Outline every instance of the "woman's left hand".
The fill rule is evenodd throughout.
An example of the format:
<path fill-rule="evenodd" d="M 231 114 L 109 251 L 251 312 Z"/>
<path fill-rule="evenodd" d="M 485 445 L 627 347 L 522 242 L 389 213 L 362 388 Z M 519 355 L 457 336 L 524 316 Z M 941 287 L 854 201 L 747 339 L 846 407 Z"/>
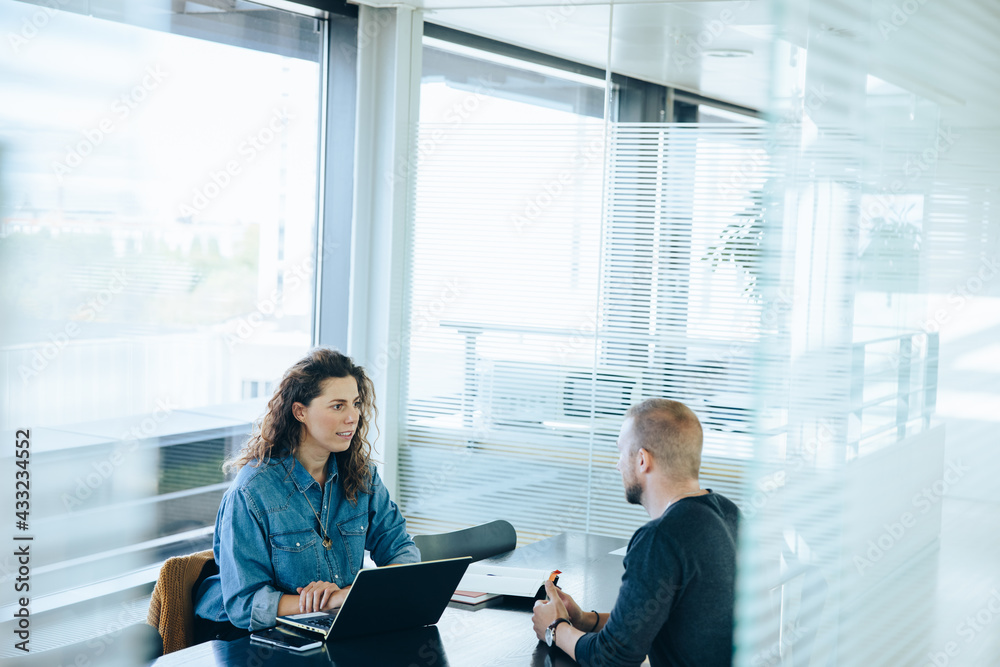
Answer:
<path fill-rule="evenodd" d="M 334 583 L 322 581 L 314 581 L 304 587 L 299 587 L 296 591 L 299 595 L 299 607 L 300 613 L 323 611 L 342 606 L 344 600 L 350 587 L 341 588 Z"/>

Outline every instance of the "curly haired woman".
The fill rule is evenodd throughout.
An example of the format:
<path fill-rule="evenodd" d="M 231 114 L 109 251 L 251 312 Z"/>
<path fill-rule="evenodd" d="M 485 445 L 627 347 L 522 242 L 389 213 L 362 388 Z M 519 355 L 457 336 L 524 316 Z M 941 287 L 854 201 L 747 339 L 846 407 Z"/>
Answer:
<path fill-rule="evenodd" d="M 232 639 L 253 630 L 274 626 L 276 616 L 338 608 L 362 565 L 366 548 L 377 565 L 418 562 L 420 554 L 407 532 L 405 522 L 373 465 L 367 433 L 376 416 L 373 387 L 363 368 L 336 351 L 319 348 L 292 366 L 285 374 L 257 428 L 241 452 L 225 466 L 239 472 L 222 499 L 216 523 L 213 551 L 221 573 L 205 580 L 195 595 L 195 640 Z"/>

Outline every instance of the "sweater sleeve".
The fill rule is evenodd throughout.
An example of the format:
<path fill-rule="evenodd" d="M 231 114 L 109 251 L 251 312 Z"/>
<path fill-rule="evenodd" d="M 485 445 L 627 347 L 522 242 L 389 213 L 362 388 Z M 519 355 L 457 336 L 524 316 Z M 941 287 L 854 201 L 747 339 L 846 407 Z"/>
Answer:
<path fill-rule="evenodd" d="M 598 632 L 586 634 L 578 640 L 575 649 L 577 662 L 585 667 L 638 667 L 648 654 L 656 636 L 666 622 L 680 585 L 681 569 L 675 546 L 670 538 L 654 527 L 644 526 L 632 538 L 624 561 L 625 569 L 618 597 L 606 625 Z"/>

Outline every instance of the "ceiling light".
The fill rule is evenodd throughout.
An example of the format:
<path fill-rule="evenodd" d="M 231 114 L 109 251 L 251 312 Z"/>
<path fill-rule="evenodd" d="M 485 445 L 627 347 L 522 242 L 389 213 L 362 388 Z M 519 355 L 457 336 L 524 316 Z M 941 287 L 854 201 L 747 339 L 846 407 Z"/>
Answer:
<path fill-rule="evenodd" d="M 704 56 L 716 58 L 728 58 L 732 59 L 739 58 L 746 58 L 753 55 L 753 51 L 740 49 L 712 49 L 703 51 Z"/>

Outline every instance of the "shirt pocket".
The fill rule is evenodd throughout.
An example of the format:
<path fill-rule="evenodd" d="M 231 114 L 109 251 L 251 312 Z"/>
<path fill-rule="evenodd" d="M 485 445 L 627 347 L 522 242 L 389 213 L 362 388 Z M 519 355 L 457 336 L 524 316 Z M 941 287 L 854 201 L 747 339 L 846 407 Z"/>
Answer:
<path fill-rule="evenodd" d="M 319 538 L 313 530 L 299 530 L 272 534 L 270 540 L 274 570 L 277 586 L 287 593 L 294 594 L 297 587 L 303 587 L 312 582 L 319 580 Z"/>
<path fill-rule="evenodd" d="M 368 516 L 366 512 L 338 522 L 338 529 L 342 537 L 351 573 L 351 581 L 363 564 L 364 551 L 368 527 Z"/>

